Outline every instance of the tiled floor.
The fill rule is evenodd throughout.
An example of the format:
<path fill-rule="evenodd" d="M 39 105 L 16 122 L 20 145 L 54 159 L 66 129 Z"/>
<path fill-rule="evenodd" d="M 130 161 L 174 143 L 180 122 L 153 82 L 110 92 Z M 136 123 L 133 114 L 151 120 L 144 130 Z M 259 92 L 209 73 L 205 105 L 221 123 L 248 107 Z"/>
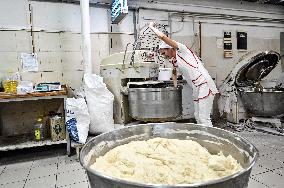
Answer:
<path fill-rule="evenodd" d="M 63 147 L 61 152 L 49 150 L 47 155 L 42 154 L 39 156 L 33 153 L 31 158 L 26 154 L 15 162 L 8 164 L 7 160 L 3 163 L 0 158 L 0 184 L 0 188 L 33 188 L 37 187 L 44 188 L 86 188 L 90 187 L 88 181 L 85 171 L 77 161 L 74 156 L 70 158 L 63 154 L 64 149 Z M 247 132 L 239 132 L 240 135 L 246 138 L 256 146 L 260 153 L 259 159 L 253 168 L 248 188 L 268 188 L 266 187 L 280 188 L 284 188 L 284 137 L 254 131 L 250 132 L 246 131 Z"/>
<path fill-rule="evenodd" d="M 278 188 L 284 188 L 284 136 L 278 136 L 270 134 L 254 131 L 250 132 L 246 131 L 237 133 L 245 138 L 255 145 L 259 151 L 260 156 L 257 162 L 252 170 L 251 177 L 249 183 L 249 188 L 265 188 L 269 187 Z"/>
<path fill-rule="evenodd" d="M 34 187 L 43 188 L 66 188 L 70 187 L 75 188 L 88 188 L 89 186 L 88 180 L 85 171 L 80 164 L 75 158 L 75 156 L 69 157 L 60 153 L 56 153 L 43 158 L 42 156 L 37 159 L 36 157 L 31 157 L 31 160 L 28 160 L 26 155 L 25 160 L 6 165 L 2 164 L 0 167 L 0 188 L 36 188 Z"/>

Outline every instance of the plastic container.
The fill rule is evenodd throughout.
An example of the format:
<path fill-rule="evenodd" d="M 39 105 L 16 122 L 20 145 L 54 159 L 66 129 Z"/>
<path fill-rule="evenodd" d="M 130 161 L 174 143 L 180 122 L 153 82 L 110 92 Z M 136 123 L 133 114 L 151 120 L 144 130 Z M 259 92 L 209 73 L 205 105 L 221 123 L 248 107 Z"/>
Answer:
<path fill-rule="evenodd" d="M 45 136 L 44 138 L 45 134 L 43 122 L 42 120 L 43 120 L 42 118 L 38 118 L 36 124 L 34 126 L 34 133 L 35 139 L 36 141 L 40 141 L 44 140 Z"/>
<path fill-rule="evenodd" d="M 169 81 L 171 79 L 172 75 L 172 68 L 159 68 L 159 75 L 158 80 L 165 81 Z"/>
<path fill-rule="evenodd" d="M 20 81 L 17 87 L 17 94 L 23 94 L 32 93 L 34 91 L 33 88 L 33 83 L 30 81 Z"/>
<path fill-rule="evenodd" d="M 16 94 L 17 92 L 18 81 L 14 80 L 11 80 L 8 82 L 9 84 L 10 89 L 9 87 L 10 90 L 10 93 Z"/>
<path fill-rule="evenodd" d="M 3 83 L 4 92 L 6 93 L 10 93 L 10 87 L 9 80 L 7 79 L 5 80 L 3 80 L 2 85 Z"/>
<path fill-rule="evenodd" d="M 18 81 L 20 80 L 20 76 L 18 72 L 15 73 L 9 72 L 5 79 L 3 81 L 4 92 L 9 93 L 16 94 L 17 92 Z"/>

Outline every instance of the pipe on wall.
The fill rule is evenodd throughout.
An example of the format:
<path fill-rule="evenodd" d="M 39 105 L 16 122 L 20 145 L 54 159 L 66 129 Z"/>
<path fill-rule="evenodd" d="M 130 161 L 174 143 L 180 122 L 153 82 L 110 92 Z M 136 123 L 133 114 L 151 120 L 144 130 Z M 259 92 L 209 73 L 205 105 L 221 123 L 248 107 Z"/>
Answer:
<path fill-rule="evenodd" d="M 90 24 L 89 5 L 89 0 L 80 0 L 81 20 L 81 24 L 82 42 L 82 51 L 84 68 L 84 72 L 87 73 L 92 73 L 91 53 L 91 49 L 90 30 Z M 95 62 L 94 71 L 95 74 L 99 74 L 99 70 L 100 70 L 98 62 Z"/>
<path fill-rule="evenodd" d="M 175 2 L 155 1 L 151 1 L 146 4 L 141 1 L 133 1 L 133 3 L 129 3 L 128 6 L 129 9 L 136 8 L 144 9 L 148 9 L 164 11 L 178 12 L 183 13 L 181 12 L 198 13 L 203 12 L 204 14 L 208 14 L 221 13 L 225 15 L 230 14 L 241 15 L 236 13 L 242 13 L 240 14 L 246 16 L 250 16 L 247 14 L 255 13 L 256 18 L 258 16 L 257 15 L 264 18 L 278 18 L 282 19 L 282 18 L 284 14 L 281 8 L 281 6 L 275 6 L 275 10 L 273 11 L 253 10 L 254 9 L 233 8 L 228 8 L 217 6 L 211 6 L 199 4 L 186 4 Z M 203 8 L 203 11 L 199 10 Z"/>
<path fill-rule="evenodd" d="M 134 33 L 134 38 L 136 42 L 138 39 L 138 34 L 139 36 L 137 28 L 138 20 L 138 16 L 139 18 L 138 11 L 140 10 L 136 9 L 133 11 L 133 19 Z"/>
<path fill-rule="evenodd" d="M 267 27 L 280 28 L 284 28 L 283 25 L 282 26 L 272 25 L 260 25 L 257 23 L 262 23 L 279 24 L 283 24 L 284 23 L 284 19 L 278 20 L 269 20 L 273 22 L 271 22 L 270 23 L 268 19 L 255 18 L 257 17 L 246 18 L 234 16 L 224 15 L 220 15 L 216 14 L 216 15 L 211 14 L 205 15 L 207 14 L 198 14 L 188 13 L 182 12 L 184 13 L 177 12 L 173 12 L 171 15 L 171 17 L 175 16 L 182 17 L 186 17 L 193 18 L 194 21 L 195 17 L 198 21 L 199 22 L 203 23 L 220 24 L 231 25 L 248 26 L 252 26 Z M 235 21 L 239 22 L 237 23 L 222 23 L 222 20 Z M 254 24 L 247 24 L 241 23 L 241 21 L 252 22 L 256 23 Z M 215 21 L 205 21 L 208 20 L 221 20 L 221 22 Z"/>
<path fill-rule="evenodd" d="M 201 24 L 203 23 L 199 22 L 199 57 L 202 58 L 202 28 Z"/>

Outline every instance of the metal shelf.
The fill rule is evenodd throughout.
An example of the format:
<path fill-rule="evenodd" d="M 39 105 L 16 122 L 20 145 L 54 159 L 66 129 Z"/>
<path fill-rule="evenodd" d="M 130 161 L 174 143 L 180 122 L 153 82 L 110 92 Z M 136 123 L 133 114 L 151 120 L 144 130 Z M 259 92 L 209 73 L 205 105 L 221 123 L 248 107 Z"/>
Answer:
<path fill-rule="evenodd" d="M 41 100 L 55 99 L 60 98 L 68 98 L 65 96 L 45 96 L 43 97 L 37 97 L 21 98 L 5 99 L 1 99 L 0 102 L 7 102 L 22 101 Z"/>
<path fill-rule="evenodd" d="M 33 141 L 33 135 L 29 135 L 25 134 L 24 135 L 6 136 L 0 136 L 0 151 L 16 150 L 17 149 L 29 148 L 41 146 L 53 145 L 58 144 L 62 144 L 66 143 L 67 145 L 67 154 L 70 155 L 71 151 L 71 146 L 68 132 L 66 131 L 66 138 L 65 140 L 57 141 L 54 142 L 49 139 L 42 141 L 36 142 L 38 141 Z M 1 92 L 0 93 L 0 103 L 5 103 L 14 102 L 41 100 L 62 99 L 63 103 L 63 112 L 66 116 L 65 112 L 66 104 L 67 92 L 66 88 L 62 88 L 64 89 L 59 91 L 45 92 L 38 92 L 30 93 L 22 95 L 16 94 L 9 94 Z"/>
<path fill-rule="evenodd" d="M 32 134 L 22 134 L 24 135 L 19 135 L 11 136 L 3 137 L 5 136 L 0 137 L 0 151 L 5 151 L 19 149 L 30 148 L 34 147 L 51 145 L 58 144 L 66 144 L 67 142 L 66 140 L 54 141 L 50 140 L 52 139 L 48 139 L 41 141 L 36 141 L 32 140 L 33 136 Z"/>
<path fill-rule="evenodd" d="M 2 102 L 6 102 L 23 101 L 29 101 L 38 100 L 55 99 L 63 99 L 67 98 L 67 96 L 58 92 L 47 92 L 48 95 L 44 95 L 44 93 L 37 94 L 31 95 L 11 95 L 11 98 L 8 94 L 7 96 L 9 97 L 5 98 L 6 97 L 2 95 L 0 95 L 0 103 Z"/>

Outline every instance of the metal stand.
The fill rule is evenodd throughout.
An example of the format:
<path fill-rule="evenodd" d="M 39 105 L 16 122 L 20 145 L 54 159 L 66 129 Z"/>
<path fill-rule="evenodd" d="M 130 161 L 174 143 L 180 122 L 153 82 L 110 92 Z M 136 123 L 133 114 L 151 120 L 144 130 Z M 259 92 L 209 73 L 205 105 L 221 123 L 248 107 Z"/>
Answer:
<path fill-rule="evenodd" d="M 70 140 L 69 135 L 66 128 L 66 139 L 58 141 L 52 141 L 51 139 L 47 139 L 43 141 L 37 142 L 32 140 L 30 135 L 28 134 L 19 135 L 11 136 L 0 136 L 0 151 L 4 151 L 20 149 L 27 148 L 42 146 L 50 145 L 67 143 L 67 155 L 70 156 L 71 152 L 71 144 Z M 67 95 L 66 91 L 61 91 L 57 92 L 33 93 L 24 95 L 8 94 L 2 93 L 0 99 L 0 106 L 1 108 L 1 103 L 18 102 L 27 101 L 42 100 L 61 99 L 63 100 L 63 109 L 62 109 L 64 114 L 66 113 L 65 108 L 66 110 L 66 101 Z"/>

